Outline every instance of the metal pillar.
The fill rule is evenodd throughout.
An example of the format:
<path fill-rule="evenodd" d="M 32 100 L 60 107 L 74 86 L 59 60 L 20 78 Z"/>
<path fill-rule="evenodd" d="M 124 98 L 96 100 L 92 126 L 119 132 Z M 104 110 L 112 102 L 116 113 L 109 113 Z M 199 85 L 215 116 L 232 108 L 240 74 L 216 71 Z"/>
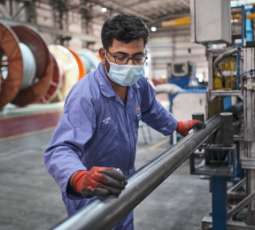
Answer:
<path fill-rule="evenodd" d="M 244 140 L 242 154 L 241 159 L 242 167 L 247 170 L 247 191 L 249 195 L 255 192 L 255 123 L 254 125 L 255 117 L 255 76 L 254 72 L 255 66 L 255 48 L 244 48 L 244 68 L 247 72 L 243 78 L 243 82 L 242 89 L 243 87 L 244 109 L 244 125 L 243 129 L 244 133 Z M 248 223 L 251 224 L 255 224 L 255 201 L 253 200 L 250 204 L 249 208 Z"/>
<path fill-rule="evenodd" d="M 225 174 L 221 175 L 216 175 L 212 176 L 211 181 L 212 203 L 212 214 L 213 226 L 213 230 L 227 230 L 227 182 L 229 179 L 229 175 L 223 175 Z M 228 113 L 224 112 L 226 113 L 221 113 L 221 116 L 223 120 L 223 124 L 220 130 L 221 131 L 219 147 L 223 149 L 227 147 L 231 147 L 233 144 L 233 128 L 232 124 L 233 122 L 233 118 L 232 113 Z M 222 159 L 222 163 L 226 163 L 225 162 L 227 159 L 229 162 L 232 155 L 232 150 L 228 150 L 228 154 L 225 159 L 223 157 Z M 226 154 L 226 151 L 221 151 L 223 152 L 218 152 L 222 154 L 222 153 Z M 221 164 L 220 160 L 219 162 L 219 166 Z M 215 169 L 217 169 L 217 166 L 215 166 Z M 228 163 L 231 164 L 230 162 Z"/>
<path fill-rule="evenodd" d="M 68 24 L 69 19 L 68 8 L 68 1 L 60 0 L 51 0 L 50 3 L 52 4 L 53 8 L 53 15 L 54 23 L 55 27 L 61 30 L 68 31 L 69 27 L 68 29 L 69 22 Z M 69 42 L 71 38 L 70 36 L 64 35 L 60 35 L 56 37 L 56 43 L 58 43 L 62 45 L 64 45 L 65 42 Z"/>
<path fill-rule="evenodd" d="M 217 176 L 213 176 L 211 180 L 212 198 L 212 214 L 213 226 L 213 230 L 227 230 L 227 226 L 226 228 L 227 222 L 227 178 L 225 177 Z"/>
<path fill-rule="evenodd" d="M 26 18 L 26 22 L 33 23 L 35 23 L 36 25 L 37 21 L 37 16 L 36 5 L 36 1 L 28 1 L 24 2 L 24 3 Z"/>

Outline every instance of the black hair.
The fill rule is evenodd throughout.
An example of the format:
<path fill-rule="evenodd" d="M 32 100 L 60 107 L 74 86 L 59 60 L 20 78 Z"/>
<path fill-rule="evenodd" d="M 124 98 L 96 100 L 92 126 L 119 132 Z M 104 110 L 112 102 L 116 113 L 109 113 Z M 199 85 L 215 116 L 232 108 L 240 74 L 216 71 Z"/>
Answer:
<path fill-rule="evenodd" d="M 103 25 L 101 33 L 101 38 L 103 46 L 107 51 L 109 49 L 108 48 L 112 46 L 113 39 L 115 39 L 122 42 L 128 43 L 134 40 L 136 40 L 141 38 L 144 40 L 144 44 L 145 46 L 148 40 L 149 32 L 148 28 L 145 23 L 140 17 L 129 15 L 124 14 L 120 14 L 106 20 Z"/>

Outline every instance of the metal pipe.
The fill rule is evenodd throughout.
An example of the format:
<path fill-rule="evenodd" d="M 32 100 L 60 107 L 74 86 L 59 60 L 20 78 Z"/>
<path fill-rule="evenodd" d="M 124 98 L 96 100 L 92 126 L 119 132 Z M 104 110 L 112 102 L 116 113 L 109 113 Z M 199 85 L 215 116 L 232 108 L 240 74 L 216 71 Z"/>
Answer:
<path fill-rule="evenodd" d="M 237 204 L 235 207 L 228 211 L 227 215 L 228 219 L 231 218 L 231 217 L 239 212 L 244 208 L 250 204 L 251 202 L 255 197 L 255 193 L 252 193 L 250 194 Z"/>
<path fill-rule="evenodd" d="M 108 198 L 104 200 L 97 200 L 87 207 L 81 210 L 75 215 L 53 228 L 55 230 L 65 230 L 69 229 L 76 230 L 86 230 L 91 229 L 95 230 L 102 229 L 110 229 L 123 218 L 144 199 L 176 169 L 186 160 L 187 160 L 192 153 L 196 149 L 204 142 L 220 127 L 222 120 L 219 115 L 208 120 L 205 128 L 187 136 L 169 150 L 141 169 L 129 179 L 126 187 L 118 198 Z"/>

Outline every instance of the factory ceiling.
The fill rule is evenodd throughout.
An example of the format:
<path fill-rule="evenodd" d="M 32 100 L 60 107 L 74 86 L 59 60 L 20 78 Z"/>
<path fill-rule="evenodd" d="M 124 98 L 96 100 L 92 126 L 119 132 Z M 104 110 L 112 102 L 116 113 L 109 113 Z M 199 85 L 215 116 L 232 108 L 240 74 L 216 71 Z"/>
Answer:
<path fill-rule="evenodd" d="M 117 12 L 121 12 L 129 14 L 137 15 L 143 17 L 148 23 L 152 24 L 169 18 L 178 16 L 179 15 L 183 15 L 189 13 L 189 0 L 127 0 L 123 1 L 119 0 L 90 0 L 94 3 L 106 8 L 111 9 Z"/>
<path fill-rule="evenodd" d="M 42 31 L 47 31 L 51 33 L 63 34 L 67 34 L 66 26 L 69 15 L 73 13 L 81 15 L 82 22 L 85 28 L 88 28 L 93 24 L 101 25 L 105 18 L 118 13 L 124 13 L 142 17 L 151 28 L 160 25 L 162 21 L 167 21 L 167 20 L 189 15 L 190 9 L 189 0 L 10 0 L 0 1 L 0 19 L 7 24 L 27 24 Z M 37 14 L 46 15 L 49 11 L 53 18 L 54 24 L 59 31 L 54 31 L 48 26 L 37 22 Z M 86 33 L 91 35 L 91 31 L 86 31 Z M 87 41 L 89 36 L 87 35 L 86 39 Z"/>
<path fill-rule="evenodd" d="M 189 0 L 124 0 L 126 1 L 120 0 L 69 0 L 65 1 L 61 0 L 39 0 L 39 2 L 47 2 L 53 5 L 58 8 L 63 7 L 63 9 L 67 9 L 76 10 L 84 13 L 87 18 L 91 18 L 93 19 L 100 18 L 111 15 L 117 13 L 123 13 L 135 15 L 140 16 L 145 19 L 147 23 L 152 25 L 160 22 L 167 19 L 185 15 L 189 14 Z"/>

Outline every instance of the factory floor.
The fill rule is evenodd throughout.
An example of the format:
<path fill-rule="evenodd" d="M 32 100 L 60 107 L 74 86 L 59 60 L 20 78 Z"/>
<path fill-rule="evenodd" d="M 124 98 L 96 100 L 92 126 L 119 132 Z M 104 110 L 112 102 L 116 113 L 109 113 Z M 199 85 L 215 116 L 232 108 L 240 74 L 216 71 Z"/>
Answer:
<path fill-rule="evenodd" d="M 4 137 L 0 141 L 0 170 L 1 174 L 0 179 L 0 230 L 20 229 L 24 230 L 35 229 L 49 229 L 58 223 L 66 217 L 65 210 L 59 194 L 58 188 L 53 180 L 47 173 L 43 165 L 43 152 L 46 147 L 52 132 L 52 124 L 46 123 L 48 128 L 42 129 L 39 125 L 39 128 L 24 130 L 27 132 L 12 133 Z M 163 183 L 135 209 L 135 230 L 199 230 L 201 219 L 208 214 L 210 207 L 210 197 L 207 180 L 203 180 L 196 176 L 189 175 L 188 162 L 181 167 Z M 169 145 L 169 138 L 162 135 L 146 127 L 140 127 L 136 164 L 137 168 L 141 167 L 155 157 Z M 149 132 L 150 130 L 152 138 L 150 140 Z M 46 115 L 44 119 L 48 119 Z"/>

